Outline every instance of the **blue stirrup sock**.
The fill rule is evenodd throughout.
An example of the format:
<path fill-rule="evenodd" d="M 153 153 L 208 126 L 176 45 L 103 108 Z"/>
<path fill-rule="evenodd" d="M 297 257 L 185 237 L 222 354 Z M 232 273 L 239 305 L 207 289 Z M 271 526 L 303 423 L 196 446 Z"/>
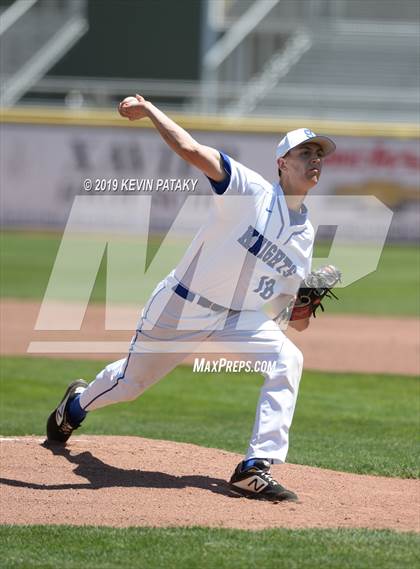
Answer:
<path fill-rule="evenodd" d="M 242 470 L 244 470 L 253 466 L 254 466 L 256 461 L 261 460 L 266 460 L 270 462 L 272 465 L 272 460 L 267 458 L 253 458 L 245 460 L 242 463 Z"/>
<path fill-rule="evenodd" d="M 74 397 L 69 404 L 68 411 L 68 418 L 71 425 L 75 427 L 79 425 L 85 418 L 87 414 L 85 410 L 81 408 L 80 401 L 80 393 Z"/>

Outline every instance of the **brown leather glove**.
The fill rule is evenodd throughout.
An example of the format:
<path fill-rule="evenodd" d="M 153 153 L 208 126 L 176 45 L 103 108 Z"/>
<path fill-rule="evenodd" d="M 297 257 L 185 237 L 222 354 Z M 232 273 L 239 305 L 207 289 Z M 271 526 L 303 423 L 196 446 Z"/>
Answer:
<path fill-rule="evenodd" d="M 307 278 L 303 281 L 302 285 L 298 291 L 297 296 L 290 318 L 291 321 L 298 320 L 310 317 L 311 315 L 316 316 L 316 310 L 320 307 L 324 312 L 322 301 L 325 297 L 338 299 L 331 289 L 341 281 L 341 271 L 332 265 L 326 265 L 310 273 Z"/>

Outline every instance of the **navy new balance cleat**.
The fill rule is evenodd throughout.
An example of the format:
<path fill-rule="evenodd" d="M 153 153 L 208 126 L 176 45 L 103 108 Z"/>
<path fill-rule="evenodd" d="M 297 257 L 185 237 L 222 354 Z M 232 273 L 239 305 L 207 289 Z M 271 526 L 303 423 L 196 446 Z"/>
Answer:
<path fill-rule="evenodd" d="M 296 494 L 280 485 L 270 474 L 270 461 L 262 459 L 255 459 L 254 464 L 246 468 L 242 462 L 237 466 L 230 480 L 230 486 L 232 490 L 241 495 L 249 498 L 274 501 L 295 501 L 299 500 Z"/>
<path fill-rule="evenodd" d="M 63 398 L 58 406 L 51 414 L 48 419 L 46 428 L 47 432 L 47 441 L 54 443 L 65 443 L 69 438 L 74 430 L 80 426 L 80 422 L 77 424 L 70 423 L 68 412 L 69 404 L 76 396 L 84 391 L 88 385 L 84 380 L 76 380 L 69 385 L 65 393 Z"/>

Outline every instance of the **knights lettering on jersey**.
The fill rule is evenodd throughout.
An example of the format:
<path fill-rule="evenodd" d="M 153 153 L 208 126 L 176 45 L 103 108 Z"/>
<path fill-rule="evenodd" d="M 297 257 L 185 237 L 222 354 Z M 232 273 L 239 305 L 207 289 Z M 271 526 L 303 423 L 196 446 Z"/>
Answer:
<path fill-rule="evenodd" d="M 278 273 L 285 277 L 291 276 L 296 273 L 297 267 L 287 255 L 275 244 L 264 236 L 256 229 L 253 226 L 249 225 L 247 231 L 237 240 L 242 246 L 259 259 L 261 259 L 269 268 L 275 268 Z"/>

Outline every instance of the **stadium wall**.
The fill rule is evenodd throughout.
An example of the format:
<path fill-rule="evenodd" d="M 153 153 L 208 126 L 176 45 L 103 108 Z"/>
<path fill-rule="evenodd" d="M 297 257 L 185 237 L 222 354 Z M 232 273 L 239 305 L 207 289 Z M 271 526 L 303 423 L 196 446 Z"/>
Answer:
<path fill-rule="evenodd" d="M 175 215 L 188 192 L 200 195 L 209 194 L 209 185 L 205 177 L 182 161 L 163 144 L 148 121 L 129 123 L 124 121 L 113 111 L 95 111 L 71 112 L 48 109 L 25 109 L 3 110 L 0 123 L 2 204 L 1 221 L 5 227 L 32 227 L 62 229 L 66 223 L 76 195 L 107 195 L 107 204 L 114 194 L 129 196 L 153 192 L 155 208 L 153 231 L 159 232 Z M 414 241 L 420 239 L 419 183 L 420 159 L 418 131 L 414 126 L 394 124 L 343 123 L 322 121 L 310 121 L 304 126 L 333 137 L 337 144 L 337 152 L 329 158 L 316 194 L 325 195 L 374 195 L 395 213 L 388 238 L 392 241 Z M 218 148 L 270 179 L 276 179 L 275 147 L 283 132 L 303 125 L 300 120 L 280 121 L 254 119 L 231 122 L 213 117 L 178 116 L 174 118 L 203 143 Z M 167 182 L 168 187 L 157 187 L 157 180 L 181 180 L 185 189 L 176 188 L 174 182 Z M 87 190 L 85 181 L 90 179 L 92 187 Z M 357 215 L 357 211 L 349 211 L 348 216 Z M 198 210 L 193 216 L 206 214 Z M 190 221 L 195 226 L 196 218 Z"/>

